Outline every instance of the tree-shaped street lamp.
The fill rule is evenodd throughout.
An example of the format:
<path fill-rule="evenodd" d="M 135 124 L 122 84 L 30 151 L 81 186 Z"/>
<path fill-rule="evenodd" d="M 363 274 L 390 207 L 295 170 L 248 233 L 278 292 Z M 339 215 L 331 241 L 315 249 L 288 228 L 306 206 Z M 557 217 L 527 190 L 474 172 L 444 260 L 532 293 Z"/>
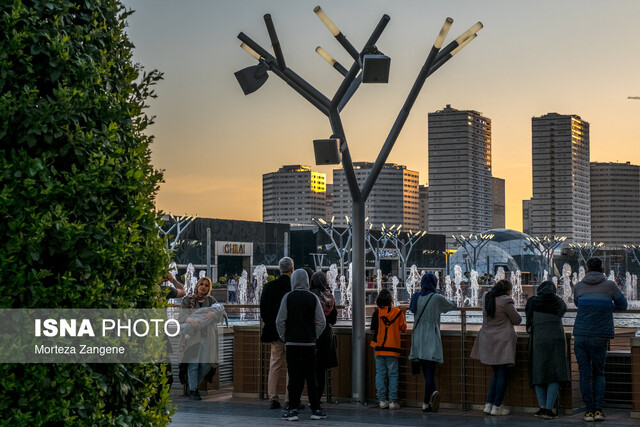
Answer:
<path fill-rule="evenodd" d="M 588 244 L 590 243 L 576 244 L 570 244 L 569 246 L 572 250 L 578 254 L 579 258 L 581 264 L 586 268 L 587 260 L 593 257 L 595 253 L 599 250 L 604 246 L 603 242 L 595 243 Z"/>
<path fill-rule="evenodd" d="M 402 224 L 397 227 L 393 226 L 389 229 L 385 231 L 390 242 L 397 250 L 400 258 L 403 283 L 406 283 L 406 277 L 407 263 L 414 246 L 427 232 L 425 231 L 414 233 L 410 230 L 407 234 L 407 240 L 400 238 Z"/>
<path fill-rule="evenodd" d="M 344 275 L 344 271 L 345 257 L 351 245 L 352 234 L 351 223 L 347 217 L 347 227 L 341 232 L 334 227 L 334 218 L 333 216 L 328 224 L 323 218 L 312 218 L 312 220 L 318 227 L 321 230 L 328 236 L 332 243 L 332 247 L 336 250 L 340 259 L 340 266 L 339 264 L 340 275 Z"/>
<path fill-rule="evenodd" d="M 179 241 L 181 235 L 189 226 L 194 221 L 197 216 L 196 215 L 188 216 L 177 216 L 169 215 L 169 217 L 173 222 L 170 227 L 166 231 L 161 228 L 160 233 L 165 236 L 167 236 L 167 249 L 173 251 Z M 176 230 L 175 235 L 171 234 L 174 230 Z M 172 237 L 173 238 L 171 242 L 168 239 Z"/>
<path fill-rule="evenodd" d="M 567 238 L 566 236 L 559 237 L 557 236 L 550 237 L 545 235 L 545 236 L 541 238 L 537 237 L 527 237 L 527 240 L 532 244 L 529 248 L 532 250 L 537 247 L 537 249 L 544 258 L 545 258 L 546 264 L 549 269 L 549 274 L 553 274 L 553 254 L 556 248 L 562 244 Z"/>
<path fill-rule="evenodd" d="M 381 253 L 385 248 L 389 240 L 389 236 L 385 232 L 385 226 L 383 223 L 382 226 L 381 233 L 379 237 L 375 237 L 372 233 L 373 224 L 371 222 L 365 233 L 365 240 L 370 249 L 366 252 L 370 251 L 373 253 L 375 262 L 375 270 L 380 269 L 380 261 Z"/>
<path fill-rule="evenodd" d="M 450 17 L 446 19 L 390 131 L 374 164 L 362 185 L 357 181 L 348 144 L 339 113 L 362 83 L 377 82 L 387 82 L 390 59 L 379 52 L 375 45 L 390 19 L 388 15 L 383 16 L 362 49 L 358 52 L 319 6 L 313 10 L 328 29 L 354 60 L 349 70 L 345 73 L 346 68 L 341 66 L 325 52 L 318 50 L 344 78 L 331 100 L 287 67 L 271 16 L 267 14 L 264 18 L 275 57 L 242 32 L 237 37 L 244 43 L 240 46 L 258 60 L 258 64 L 237 72 L 236 77 L 245 95 L 254 92 L 265 83 L 269 71 L 278 76 L 328 118 L 332 131 L 330 139 L 313 141 L 317 164 L 342 164 L 352 200 L 353 254 L 353 284 L 352 365 L 352 394 L 354 401 L 363 402 L 365 397 L 365 373 L 364 369 L 365 345 L 365 203 L 395 143 L 417 97 L 427 78 L 476 37 L 476 33 L 482 28 L 482 24 L 478 22 L 441 50 L 442 45 L 453 21 Z"/>
<path fill-rule="evenodd" d="M 627 258 L 631 257 L 632 262 L 633 262 L 637 263 L 640 267 L 640 245 L 624 245 L 625 253 L 626 251 Z M 628 265 L 628 260 L 627 263 L 627 271 L 629 270 Z"/>
<path fill-rule="evenodd" d="M 453 235 L 451 236 L 465 251 L 470 261 L 471 270 L 477 271 L 477 263 L 481 250 L 494 236 L 493 234 L 470 234 L 468 238 L 462 235 L 457 236 Z"/>

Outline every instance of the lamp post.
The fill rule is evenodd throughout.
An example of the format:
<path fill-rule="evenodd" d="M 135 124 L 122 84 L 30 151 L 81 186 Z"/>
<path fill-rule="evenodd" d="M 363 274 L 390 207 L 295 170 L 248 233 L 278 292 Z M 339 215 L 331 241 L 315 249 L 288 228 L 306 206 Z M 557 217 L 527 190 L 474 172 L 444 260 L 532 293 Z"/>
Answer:
<path fill-rule="evenodd" d="M 359 53 L 320 7 L 313 10 L 335 38 L 347 51 L 354 61 L 345 76 L 341 68 L 331 65 L 345 77 L 333 97 L 329 99 L 286 66 L 281 47 L 270 14 L 264 16 L 275 57 L 242 32 L 237 36 L 243 43 L 242 47 L 258 61 L 258 65 L 237 72 L 236 77 L 245 94 L 255 92 L 266 80 L 267 74 L 262 72 L 264 68 L 284 80 L 287 84 L 328 117 L 332 132 L 331 139 L 314 141 L 317 164 L 335 164 L 342 163 L 352 200 L 352 212 L 353 284 L 352 367 L 352 397 L 355 402 L 364 402 L 365 396 L 365 292 L 364 288 L 365 268 L 365 203 L 409 115 L 411 109 L 427 78 L 476 37 L 476 33 L 482 28 L 482 23 L 478 22 L 441 50 L 444 41 L 453 21 L 450 17 L 446 19 L 392 127 L 374 164 L 361 187 L 357 181 L 345 133 L 339 113 L 356 91 L 361 82 L 387 82 L 388 76 L 389 58 L 379 53 L 375 45 L 390 19 L 388 15 L 383 16 Z M 323 148 L 330 149 L 332 155 L 322 155 Z"/>
<path fill-rule="evenodd" d="M 385 230 L 385 226 L 383 223 L 382 226 L 380 237 L 373 236 L 372 231 L 371 233 L 373 224 L 370 223 L 368 228 L 366 229 L 365 238 L 366 242 L 374 256 L 375 264 L 375 270 L 380 269 L 380 251 L 384 250 L 389 240 L 389 238 Z"/>
<path fill-rule="evenodd" d="M 402 224 L 397 227 L 392 227 L 386 231 L 389 240 L 394 246 L 398 252 L 401 261 L 402 275 L 402 281 L 406 284 L 406 269 L 407 262 L 414 246 L 426 233 L 426 231 L 414 233 L 410 230 L 407 234 L 407 240 L 401 239 L 400 236 Z"/>
<path fill-rule="evenodd" d="M 452 238 L 458 242 L 465 251 L 467 255 L 471 260 L 471 269 L 476 271 L 478 257 L 482 248 L 495 236 L 492 234 L 470 234 L 468 238 L 462 235 L 458 236 L 452 235 Z"/>
<path fill-rule="evenodd" d="M 160 232 L 163 236 L 172 237 L 174 238 L 171 242 L 167 238 L 167 249 L 173 251 L 177 244 L 181 235 L 189 226 L 195 219 L 198 215 L 184 216 L 177 216 L 169 215 L 169 218 L 174 222 L 166 231 L 160 228 Z M 176 231 L 175 235 L 170 234 L 175 229 Z"/>
<path fill-rule="evenodd" d="M 573 251 L 578 253 L 579 258 L 583 265 L 586 269 L 586 264 L 588 259 L 592 258 L 596 252 L 604 246 L 604 243 L 601 242 L 597 243 L 595 242 L 590 244 L 589 243 L 577 244 L 570 244 L 569 246 Z"/>
<path fill-rule="evenodd" d="M 351 223 L 347 220 L 347 228 L 340 232 L 334 227 L 334 221 L 335 217 L 332 217 L 330 224 L 321 218 L 312 218 L 312 221 L 328 236 L 332 243 L 332 247 L 336 250 L 340 259 L 340 275 L 344 275 L 344 262 L 346 253 L 351 245 L 352 233 Z M 346 235 L 346 241 L 344 240 Z"/>
<path fill-rule="evenodd" d="M 549 273 L 553 275 L 553 254 L 556 248 L 568 238 L 565 236 L 560 237 L 556 236 L 550 237 L 545 235 L 545 236 L 541 238 L 537 237 L 527 237 L 527 240 L 532 244 L 530 248 L 528 247 L 531 250 L 537 249 L 540 253 L 545 259 L 547 266 L 550 270 Z"/>

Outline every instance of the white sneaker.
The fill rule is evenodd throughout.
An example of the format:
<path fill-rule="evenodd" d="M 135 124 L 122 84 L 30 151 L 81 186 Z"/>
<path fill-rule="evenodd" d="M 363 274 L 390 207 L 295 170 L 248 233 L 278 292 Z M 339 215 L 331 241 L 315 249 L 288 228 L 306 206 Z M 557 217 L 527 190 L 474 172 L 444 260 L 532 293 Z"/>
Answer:
<path fill-rule="evenodd" d="M 381 409 L 385 409 L 389 408 L 390 404 L 389 401 L 385 400 L 379 402 L 379 408 Z"/>
<path fill-rule="evenodd" d="M 389 408 L 391 410 L 396 410 L 400 409 L 400 405 L 397 401 L 393 401 L 395 402 L 390 403 Z"/>
<path fill-rule="evenodd" d="M 500 405 L 499 407 L 495 406 L 493 406 L 492 411 L 491 409 L 490 415 L 499 416 L 508 415 L 510 414 L 510 410 L 505 407 L 504 405 Z"/>
<path fill-rule="evenodd" d="M 483 410 L 483 413 L 487 414 L 491 414 L 493 406 L 494 405 L 490 403 L 486 403 Z"/>

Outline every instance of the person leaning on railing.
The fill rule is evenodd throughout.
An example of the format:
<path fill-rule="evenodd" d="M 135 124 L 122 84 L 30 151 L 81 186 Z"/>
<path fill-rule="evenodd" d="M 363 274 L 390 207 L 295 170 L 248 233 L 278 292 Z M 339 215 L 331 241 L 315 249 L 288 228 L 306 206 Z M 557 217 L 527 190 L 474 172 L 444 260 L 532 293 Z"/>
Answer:
<path fill-rule="evenodd" d="M 556 286 L 550 281 L 545 281 L 537 287 L 537 295 L 530 298 L 527 302 L 525 310 L 526 316 L 526 329 L 529 335 L 529 375 L 530 385 L 535 388 L 540 409 L 534 414 L 544 419 L 553 419 L 558 417 L 553 411 L 561 382 L 570 382 L 569 368 L 567 360 L 567 348 L 562 319 L 567 310 L 565 302 L 556 295 Z"/>
<path fill-rule="evenodd" d="M 506 391 L 507 371 L 508 367 L 515 365 L 517 336 L 513 325 L 521 324 L 522 319 L 515 307 L 511 297 L 512 285 L 509 280 L 500 280 L 490 291 L 484 294 L 482 299 L 483 315 L 483 322 L 471 352 L 471 358 L 478 359 L 484 364 L 491 365 L 494 373 L 489 392 L 488 398 L 483 411 L 485 414 L 496 415 L 507 415 L 511 412 L 503 405 L 503 399 Z"/>

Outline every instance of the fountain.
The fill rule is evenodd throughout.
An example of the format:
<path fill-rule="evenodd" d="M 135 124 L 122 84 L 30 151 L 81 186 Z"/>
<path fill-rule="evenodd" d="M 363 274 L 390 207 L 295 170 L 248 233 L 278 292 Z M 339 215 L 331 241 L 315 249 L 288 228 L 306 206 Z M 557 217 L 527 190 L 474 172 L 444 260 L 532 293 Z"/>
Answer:
<path fill-rule="evenodd" d="M 352 263 L 349 264 L 348 272 L 349 276 L 348 285 L 346 289 L 346 293 L 345 294 L 347 303 L 345 304 L 346 310 L 346 314 L 347 318 L 352 318 L 352 296 L 353 282 L 352 267 Z"/>
<path fill-rule="evenodd" d="M 454 270 L 455 295 L 454 300 L 457 306 L 462 306 L 464 300 L 461 286 L 462 278 L 462 270 L 459 265 L 455 265 Z"/>
<path fill-rule="evenodd" d="M 238 300 L 240 305 L 244 305 L 247 304 L 248 295 L 247 272 L 243 269 L 241 276 L 238 281 Z M 240 312 L 240 316 L 241 322 L 245 320 L 246 309 L 241 307 Z"/>
<path fill-rule="evenodd" d="M 608 280 L 614 281 L 615 283 L 616 279 L 615 272 L 612 270 L 610 270 L 610 272 L 608 276 Z"/>
<path fill-rule="evenodd" d="M 337 284 L 338 273 L 336 264 L 332 264 L 326 274 L 327 282 L 329 287 L 334 295 L 335 295 Z"/>
<path fill-rule="evenodd" d="M 198 275 L 198 279 L 202 279 L 200 278 L 206 277 L 206 271 L 204 270 L 200 270 Z"/>
<path fill-rule="evenodd" d="M 523 292 L 521 276 L 521 270 L 517 270 L 511 274 L 512 279 L 513 291 L 512 293 L 515 305 L 518 306 L 523 306 Z"/>
<path fill-rule="evenodd" d="M 572 297 L 571 278 L 571 268 L 569 264 L 565 263 L 562 268 L 562 274 L 563 294 L 562 296 L 565 302 L 570 302 Z"/>
<path fill-rule="evenodd" d="M 497 271 L 495 275 L 495 281 L 497 282 L 506 278 L 505 272 L 503 267 L 498 267 Z"/>
<path fill-rule="evenodd" d="M 189 263 L 186 270 L 184 282 L 185 290 L 187 295 L 193 295 L 195 291 L 197 280 L 195 277 L 195 269 L 193 264 Z"/>
<path fill-rule="evenodd" d="M 578 275 L 578 280 L 581 281 L 582 281 L 585 276 L 586 272 L 585 273 L 585 269 L 582 265 L 581 267 L 580 265 Z"/>
<path fill-rule="evenodd" d="M 553 283 L 557 290 L 558 286 L 558 278 L 554 276 L 554 277 L 551 278 L 552 283 Z"/>
<path fill-rule="evenodd" d="M 261 264 L 254 269 L 253 276 L 256 280 L 256 287 L 254 293 L 254 304 L 258 305 L 260 302 L 261 295 L 264 284 L 267 282 L 268 275 L 267 270 L 265 265 Z"/>
<path fill-rule="evenodd" d="M 478 306 L 479 295 L 480 287 L 478 281 L 478 274 L 476 270 L 472 270 L 470 276 L 470 287 L 469 285 L 470 292 L 470 299 L 469 301 L 470 305 L 474 307 Z"/>
<path fill-rule="evenodd" d="M 451 278 L 448 274 L 445 277 L 445 283 L 444 294 L 445 298 L 449 300 L 453 300 L 454 298 L 454 293 L 453 289 L 451 285 Z"/>
<path fill-rule="evenodd" d="M 378 294 L 379 294 L 382 288 L 382 274 L 380 269 L 377 269 L 377 274 L 376 278 L 377 286 L 377 290 Z"/>
<path fill-rule="evenodd" d="M 410 298 L 417 289 L 421 279 L 421 276 L 415 264 L 410 267 L 410 272 L 406 280 L 406 289 Z"/>
<path fill-rule="evenodd" d="M 396 306 L 398 305 L 398 289 L 399 279 L 395 276 L 393 276 L 392 279 L 392 289 L 393 289 L 392 293 L 394 301 L 393 305 Z"/>
<path fill-rule="evenodd" d="M 545 281 L 549 280 L 549 275 L 547 270 L 544 270 L 543 276 L 543 280 L 541 281 Z M 553 282 L 557 284 L 557 279 L 556 282 Z"/>

